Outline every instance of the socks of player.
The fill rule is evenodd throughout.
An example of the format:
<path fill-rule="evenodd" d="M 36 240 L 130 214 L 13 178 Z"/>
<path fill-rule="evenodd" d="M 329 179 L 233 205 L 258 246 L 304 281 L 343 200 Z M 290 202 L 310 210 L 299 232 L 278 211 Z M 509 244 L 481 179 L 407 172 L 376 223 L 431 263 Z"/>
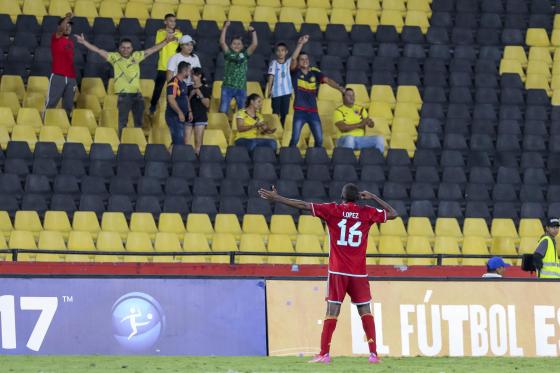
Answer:
<path fill-rule="evenodd" d="M 320 355 L 324 355 L 330 351 L 330 347 L 332 336 L 336 327 L 337 322 L 337 318 L 333 317 L 329 317 L 324 320 L 322 332 L 321 337 L 321 350 Z"/>
<path fill-rule="evenodd" d="M 363 328 L 365 332 L 367 338 L 367 342 L 369 347 L 369 351 L 377 354 L 376 348 L 375 333 L 375 325 L 373 316 L 370 312 L 361 316 Z"/>

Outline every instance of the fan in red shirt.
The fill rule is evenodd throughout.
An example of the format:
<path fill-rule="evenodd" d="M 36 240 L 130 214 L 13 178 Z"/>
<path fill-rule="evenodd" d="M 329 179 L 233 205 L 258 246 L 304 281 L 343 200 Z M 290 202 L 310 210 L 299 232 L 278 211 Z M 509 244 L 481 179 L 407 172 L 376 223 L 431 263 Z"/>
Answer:
<path fill-rule="evenodd" d="M 382 223 L 396 218 L 398 214 L 394 208 L 372 193 L 365 191 L 360 192 L 355 184 L 346 184 L 342 191 L 342 203 L 311 203 L 287 198 L 279 195 L 274 187 L 270 190 L 260 189 L 259 193 L 262 198 L 304 210 L 311 210 L 312 214 L 322 219 L 327 225 L 329 232 L 330 250 L 328 276 L 327 310 L 321 337 L 321 351 L 310 362 L 327 364 L 331 362 L 330 352 L 330 344 L 342 303 L 346 294 L 350 296 L 352 303 L 356 305 L 361 318 L 370 351 L 369 362 L 376 363 L 380 361 L 377 355 L 375 336 L 375 325 L 370 306 L 371 296 L 366 269 L 366 254 L 369 229 L 374 223 Z M 359 200 L 372 200 L 378 203 L 383 209 L 355 203 Z"/>

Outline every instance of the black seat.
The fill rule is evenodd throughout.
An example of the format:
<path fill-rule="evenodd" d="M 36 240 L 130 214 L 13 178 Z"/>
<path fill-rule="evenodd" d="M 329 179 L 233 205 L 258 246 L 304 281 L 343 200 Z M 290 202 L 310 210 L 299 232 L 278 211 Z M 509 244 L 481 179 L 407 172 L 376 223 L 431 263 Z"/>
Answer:
<path fill-rule="evenodd" d="M 16 19 L 15 30 L 18 31 L 25 31 L 37 34 L 39 33 L 41 28 L 36 17 L 33 15 L 19 14 Z"/>
<path fill-rule="evenodd" d="M 6 150 L 6 159 L 21 159 L 26 160 L 29 164 L 33 157 L 31 151 L 27 142 L 21 141 L 9 141 Z"/>
<path fill-rule="evenodd" d="M 435 200 L 435 193 L 433 185 L 428 183 L 422 183 L 416 182 L 411 185 L 410 196 L 411 200 Z"/>
<path fill-rule="evenodd" d="M 410 216 L 415 216 L 426 217 L 431 219 L 435 219 L 435 215 L 433 206 L 431 202 L 426 200 L 422 201 L 413 201 L 411 204 L 410 212 Z"/>
<path fill-rule="evenodd" d="M 147 144 L 144 156 L 144 162 L 170 162 L 171 156 L 169 152 L 163 144 Z"/>
<path fill-rule="evenodd" d="M 171 155 L 171 159 L 173 163 L 180 162 L 196 162 L 197 158 L 193 148 L 191 145 L 174 145 L 172 149 Z"/>
<path fill-rule="evenodd" d="M 271 182 L 273 182 L 277 180 L 277 175 L 275 169 L 275 168 L 272 164 L 268 163 L 258 163 L 254 165 L 253 174 L 253 178 L 256 179 L 261 180 L 265 180 Z"/>
<path fill-rule="evenodd" d="M 310 165 L 313 164 L 329 164 L 330 160 L 326 152 L 325 148 L 311 147 L 313 148 L 308 148 L 306 152 L 305 159 L 306 164 Z"/>
<path fill-rule="evenodd" d="M 62 160 L 68 159 L 72 159 L 76 160 L 87 161 L 88 157 L 84 145 L 81 143 L 65 142 L 62 149 Z"/>
<path fill-rule="evenodd" d="M 488 206 L 487 202 L 470 201 L 472 202 L 467 202 L 465 212 L 465 218 L 480 218 L 488 220 L 491 218 L 490 212 Z"/>
<path fill-rule="evenodd" d="M 467 178 L 463 167 L 456 166 L 444 167 L 443 169 L 441 181 L 445 183 L 456 183 L 463 184 L 467 182 Z"/>
<path fill-rule="evenodd" d="M 523 175 L 523 183 L 527 185 L 546 185 L 548 182 L 544 169 L 540 168 L 528 168 L 524 170 Z"/>
<path fill-rule="evenodd" d="M 408 196 L 407 191 L 404 185 L 399 183 L 391 182 L 386 182 L 383 187 L 383 198 L 387 200 L 387 199 L 396 200 L 408 200 Z"/>
<path fill-rule="evenodd" d="M 53 194 L 50 204 L 50 211 L 62 211 L 66 212 L 69 216 L 69 218 L 72 218 L 73 214 L 77 209 L 77 206 L 75 201 L 75 197 L 69 194 Z"/>
<path fill-rule="evenodd" d="M 522 203 L 521 207 L 520 216 L 522 219 L 526 218 L 543 220 L 545 216 L 545 212 L 542 204 L 540 203 L 528 202 L 526 203 Z"/>
<path fill-rule="evenodd" d="M 465 199 L 468 201 L 490 201 L 489 185 L 485 184 L 475 184 L 471 183 L 466 186 L 465 191 Z"/>
<path fill-rule="evenodd" d="M 131 200 L 128 195 L 110 195 L 107 206 L 107 211 L 112 212 L 121 212 L 128 216 L 134 211 Z"/>
<path fill-rule="evenodd" d="M 195 196 L 193 199 L 191 210 L 193 213 L 197 213 L 208 214 L 213 218 L 217 213 L 216 204 L 214 198 L 210 197 L 200 196 Z"/>
<path fill-rule="evenodd" d="M 195 169 L 193 164 L 189 162 L 176 162 L 178 163 L 173 163 L 171 176 L 182 178 L 186 180 L 193 180 L 196 176 L 196 174 Z"/>
<path fill-rule="evenodd" d="M 220 213 L 230 214 L 234 214 L 241 218 L 245 213 L 245 209 L 242 202 L 239 198 L 231 197 L 224 197 L 220 199 L 219 208 Z"/>
<path fill-rule="evenodd" d="M 494 204 L 493 214 L 493 218 L 512 219 L 516 220 L 519 218 L 518 211 L 518 204 L 511 202 L 498 202 Z"/>
<path fill-rule="evenodd" d="M 169 213 L 179 213 L 183 217 L 190 213 L 189 205 L 187 199 L 182 196 L 177 196 L 167 195 L 164 200 L 162 212 Z"/>
<path fill-rule="evenodd" d="M 48 204 L 45 195 L 39 194 L 29 193 L 31 194 L 24 194 L 22 199 L 21 206 L 21 210 L 32 211 L 36 211 L 42 217 L 48 209 Z"/>
<path fill-rule="evenodd" d="M 159 179 L 151 177 L 145 176 L 138 180 L 137 188 L 137 192 L 139 196 L 146 195 L 150 195 L 155 196 L 162 200 L 164 194 L 161 182 Z"/>
<path fill-rule="evenodd" d="M 351 182 L 358 182 L 358 176 L 355 167 L 350 165 L 343 164 L 341 165 L 334 165 L 333 172 L 333 180 Z"/>
<path fill-rule="evenodd" d="M 164 162 L 156 161 L 148 161 L 145 166 L 144 175 L 145 176 L 153 177 L 163 181 L 169 177 L 169 170 L 168 163 Z"/>
<path fill-rule="evenodd" d="M 385 180 L 385 176 L 384 172 L 383 167 L 376 165 L 367 165 L 362 167 L 361 172 L 361 181 L 374 182 L 379 183 L 383 183 Z"/>
<path fill-rule="evenodd" d="M 109 186 L 109 193 L 112 195 L 124 195 L 131 196 L 134 200 L 136 193 L 134 186 L 131 180 L 128 178 L 117 176 L 111 178 Z"/>
<path fill-rule="evenodd" d="M 296 182 L 292 180 L 283 180 L 281 179 L 277 181 L 276 187 L 278 191 L 280 194 L 290 198 L 300 198 L 300 194 L 298 186 Z"/>
<path fill-rule="evenodd" d="M 117 164 L 116 175 L 121 177 L 125 177 L 135 181 L 142 176 L 141 168 L 139 164 L 135 162 L 121 162 Z"/>
<path fill-rule="evenodd" d="M 354 24 L 351 28 L 350 37 L 353 42 L 373 42 L 374 38 L 374 35 L 371 29 L 368 25 L 358 25 Z"/>
<path fill-rule="evenodd" d="M 326 198 L 327 194 L 326 195 L 325 187 L 323 183 L 319 181 L 309 180 L 305 180 L 302 186 L 302 190 L 301 194 L 304 199 L 311 199 L 309 198 L 317 199 L 321 199 Z"/>
<path fill-rule="evenodd" d="M 27 175 L 24 189 L 26 193 L 40 194 L 44 195 L 49 194 L 52 192 L 49 180 L 46 176 L 42 175 L 31 174 Z"/>
<path fill-rule="evenodd" d="M 290 180 L 294 181 L 301 182 L 305 179 L 303 171 L 301 166 L 296 164 L 286 164 L 281 166 L 280 171 L 280 179 L 286 180 Z"/>
<path fill-rule="evenodd" d="M 116 158 L 118 162 L 134 162 L 140 164 L 144 164 L 144 159 L 137 144 L 119 144 Z"/>
<path fill-rule="evenodd" d="M 545 202 L 545 198 L 542 187 L 537 185 L 522 185 L 519 195 L 519 199 L 522 202 L 536 202 L 543 203 Z"/>
<path fill-rule="evenodd" d="M 54 180 L 53 185 L 53 192 L 56 194 L 61 194 L 68 195 L 75 199 L 79 198 L 80 190 L 78 180 L 75 176 L 71 175 L 57 175 Z"/>
<path fill-rule="evenodd" d="M 378 149 L 368 148 L 364 149 L 360 152 L 359 162 L 360 166 L 373 165 L 385 165 L 385 159 L 382 153 Z"/>
<path fill-rule="evenodd" d="M 43 175 L 48 177 L 51 179 L 55 177 L 58 173 L 58 169 L 55 160 L 51 159 L 35 159 L 33 163 L 32 169 L 32 173 L 38 175 Z"/>
<path fill-rule="evenodd" d="M 497 175 L 496 179 L 497 183 L 502 184 L 507 184 L 518 185 L 522 182 L 517 168 L 503 167 L 499 167 L 497 171 Z"/>
<path fill-rule="evenodd" d="M 272 214 L 271 203 L 259 197 L 249 197 L 247 204 L 247 214 L 259 214 L 264 215 L 268 220 Z"/>
<path fill-rule="evenodd" d="M 456 201 L 440 201 L 438 207 L 438 218 L 448 218 L 463 219 L 463 213 L 461 209 L 460 203 Z"/>
<path fill-rule="evenodd" d="M 16 197 L 20 197 L 23 193 L 22 183 L 17 175 L 13 174 L 0 174 L 0 190 L 1 194 L 12 195 Z"/>
<path fill-rule="evenodd" d="M 328 195 L 331 200 L 337 201 L 341 199 L 342 190 L 346 182 L 342 181 L 332 181 L 329 185 L 329 193 Z"/>
<path fill-rule="evenodd" d="M 201 163 L 224 163 L 224 158 L 221 153 L 219 146 L 213 145 L 203 145 L 201 148 L 199 158 Z"/>
<path fill-rule="evenodd" d="M 247 196 L 243 183 L 239 180 L 226 178 L 221 181 L 220 188 L 220 197 L 235 197 L 239 199 L 246 200 Z"/>
<path fill-rule="evenodd" d="M 465 162 L 463 156 L 460 152 L 452 150 L 444 150 L 441 155 L 440 162 L 441 166 L 444 167 L 461 167 L 465 166 Z"/>
<path fill-rule="evenodd" d="M 28 174 L 29 174 L 29 169 L 28 165 L 26 161 L 22 159 L 6 159 L 4 166 L 4 172 L 11 174 L 17 175 L 23 178 L 24 177 Z"/>
<path fill-rule="evenodd" d="M 79 205 L 79 211 L 91 211 L 95 212 L 99 219 L 101 216 L 105 211 L 105 205 L 104 201 L 101 196 L 98 195 L 82 194 Z"/>
<path fill-rule="evenodd" d="M 108 192 L 106 184 L 104 179 L 100 177 L 91 176 L 87 176 L 82 179 L 81 190 L 82 194 L 98 195 L 105 199 L 108 198 Z"/>
<path fill-rule="evenodd" d="M 241 181 L 246 185 L 251 177 L 250 175 L 249 168 L 248 164 L 244 163 L 231 163 L 226 165 L 226 178 L 233 179 Z"/>
<path fill-rule="evenodd" d="M 108 179 L 114 176 L 113 162 L 109 161 L 98 160 L 90 161 L 89 172 L 89 176 L 98 176 L 103 178 Z"/>
<path fill-rule="evenodd" d="M 307 179 L 310 180 L 314 180 L 318 181 L 327 182 L 331 180 L 329 169 L 327 165 L 323 164 L 313 164 L 308 166 L 307 171 Z"/>
<path fill-rule="evenodd" d="M 213 179 L 205 178 L 199 178 L 194 179 L 193 190 L 193 196 L 206 196 L 210 197 L 217 196 L 218 194 L 216 183 Z"/>
<path fill-rule="evenodd" d="M 199 177 L 214 179 L 215 180 L 219 180 L 224 178 L 224 175 L 221 163 L 201 163 L 199 170 Z"/>
<path fill-rule="evenodd" d="M 225 159 L 226 163 L 247 163 L 251 162 L 251 159 L 247 150 L 247 148 L 238 146 L 231 146 L 227 148 Z"/>
<path fill-rule="evenodd" d="M 499 202 L 513 202 L 519 199 L 518 198 L 515 188 L 512 184 L 496 184 L 493 189 L 492 194 L 492 200 Z"/>
<path fill-rule="evenodd" d="M 159 215 L 162 211 L 161 205 L 158 196 L 151 196 L 143 195 L 145 196 L 140 196 L 136 202 L 135 209 L 136 212 L 145 212 L 150 213 L 155 215 Z"/>
<path fill-rule="evenodd" d="M 174 177 L 170 177 L 166 180 L 165 189 L 165 195 L 170 195 L 186 197 L 190 198 L 192 195 L 187 181 L 181 178 Z"/>
<path fill-rule="evenodd" d="M 255 163 L 271 163 L 276 164 L 277 160 L 276 155 L 273 148 L 268 147 L 256 147 L 253 152 L 252 156 L 254 164 Z M 288 149 L 292 149 L 290 148 L 285 148 Z"/>
<path fill-rule="evenodd" d="M 447 200 L 448 201 L 462 201 L 464 198 L 460 185 L 455 183 L 441 183 L 438 188 L 438 192 L 437 196 L 438 200 L 443 201 Z"/>

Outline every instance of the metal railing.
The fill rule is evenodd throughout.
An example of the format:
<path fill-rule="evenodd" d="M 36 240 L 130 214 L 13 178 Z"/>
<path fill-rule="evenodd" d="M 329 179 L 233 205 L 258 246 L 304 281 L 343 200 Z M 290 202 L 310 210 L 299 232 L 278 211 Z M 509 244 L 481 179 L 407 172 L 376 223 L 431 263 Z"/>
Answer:
<path fill-rule="evenodd" d="M 151 251 L 145 252 L 137 251 L 104 251 L 58 250 L 19 249 L 1 249 L 0 253 L 7 253 L 12 255 L 12 261 L 18 261 L 18 255 L 21 254 L 76 255 L 85 255 L 124 256 L 178 257 L 189 256 L 229 256 L 229 265 L 234 265 L 236 257 L 241 256 L 258 256 L 281 257 L 310 257 L 325 258 L 330 255 L 326 253 L 284 252 L 266 252 L 232 251 L 223 251 L 219 252 L 213 251 L 196 252 L 174 251 L 165 252 Z M 436 259 L 436 266 L 442 266 L 444 259 L 489 259 L 494 255 L 454 254 L 449 254 L 439 253 L 437 254 L 366 254 L 366 258 L 399 258 L 408 259 L 412 258 L 425 259 Z M 500 255 L 505 259 L 521 259 L 521 255 Z"/>

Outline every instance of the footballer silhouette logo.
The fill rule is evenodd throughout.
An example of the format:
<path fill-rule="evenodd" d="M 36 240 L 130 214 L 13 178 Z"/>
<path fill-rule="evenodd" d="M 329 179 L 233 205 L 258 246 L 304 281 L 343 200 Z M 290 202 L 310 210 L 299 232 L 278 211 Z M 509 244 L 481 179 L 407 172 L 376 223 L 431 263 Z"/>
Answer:
<path fill-rule="evenodd" d="M 152 297 L 148 294 L 137 292 L 133 292 L 120 297 L 114 304 L 112 308 L 112 321 L 114 336 L 118 343 L 123 347 L 131 351 L 143 351 L 148 349 L 154 345 L 158 340 L 163 332 L 165 325 L 165 316 L 160 304 Z"/>

